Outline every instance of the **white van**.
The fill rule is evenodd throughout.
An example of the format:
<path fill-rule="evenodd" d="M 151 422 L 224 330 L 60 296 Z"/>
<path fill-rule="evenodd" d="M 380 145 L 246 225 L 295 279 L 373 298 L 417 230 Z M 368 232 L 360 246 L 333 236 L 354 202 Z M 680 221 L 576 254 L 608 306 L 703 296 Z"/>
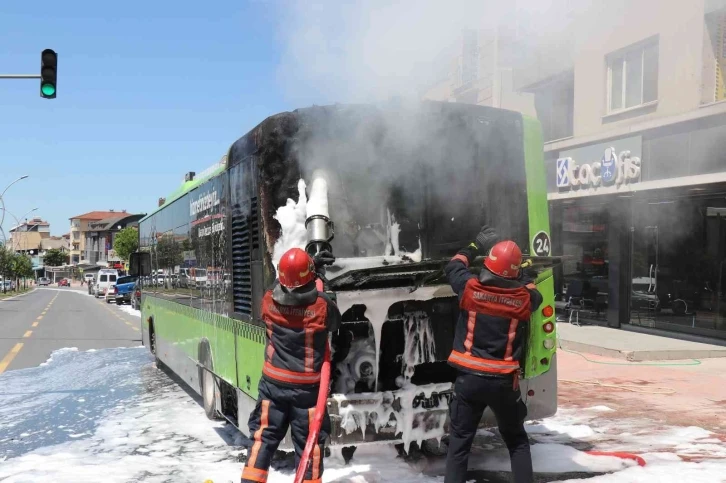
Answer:
<path fill-rule="evenodd" d="M 94 293 L 95 297 L 105 296 L 106 293 L 111 286 L 115 285 L 118 277 L 118 271 L 114 269 L 101 269 L 96 276 L 96 280 L 94 288 Z"/>

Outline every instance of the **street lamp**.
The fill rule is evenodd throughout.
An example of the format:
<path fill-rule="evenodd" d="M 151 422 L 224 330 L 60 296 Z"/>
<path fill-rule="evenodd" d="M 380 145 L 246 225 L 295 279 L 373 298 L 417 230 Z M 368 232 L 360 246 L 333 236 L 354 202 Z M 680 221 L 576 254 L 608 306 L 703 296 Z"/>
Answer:
<path fill-rule="evenodd" d="M 16 225 L 15 229 L 17 230 L 20 226 L 21 224 L 18 218 L 11 212 L 10 212 L 3 207 L 2 210 L 4 216 L 5 212 L 6 212 L 12 216 L 16 223 Z M 34 208 L 29 211 L 20 217 L 20 219 L 24 219 L 27 215 L 38 210 L 38 208 Z M 13 241 L 13 245 L 12 247 L 13 251 L 16 251 L 15 247 L 16 243 L 14 239 Z"/>
<path fill-rule="evenodd" d="M 2 214 L 0 218 L 0 231 L 3 236 L 3 244 L 7 243 L 6 242 L 6 237 L 3 229 L 2 228 L 5 216 L 5 205 L 3 196 L 12 185 L 16 183 L 29 177 L 29 175 L 24 175 L 15 180 L 5 187 L 5 188 L 0 195 L 0 203 L 2 206 Z"/>

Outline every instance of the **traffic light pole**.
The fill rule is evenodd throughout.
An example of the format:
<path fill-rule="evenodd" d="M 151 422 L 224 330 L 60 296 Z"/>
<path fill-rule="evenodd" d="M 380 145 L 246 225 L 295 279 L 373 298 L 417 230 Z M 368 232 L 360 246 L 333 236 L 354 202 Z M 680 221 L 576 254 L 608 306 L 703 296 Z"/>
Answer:
<path fill-rule="evenodd" d="M 0 79 L 40 79 L 41 77 L 40 75 L 34 74 L 0 74 Z"/>

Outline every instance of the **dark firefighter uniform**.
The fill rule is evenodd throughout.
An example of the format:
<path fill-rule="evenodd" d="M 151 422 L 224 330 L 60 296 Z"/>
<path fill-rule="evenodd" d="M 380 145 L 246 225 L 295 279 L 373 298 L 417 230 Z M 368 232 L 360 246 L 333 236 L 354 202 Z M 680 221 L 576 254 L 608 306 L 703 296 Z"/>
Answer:
<path fill-rule="evenodd" d="M 283 287 L 278 283 L 264 295 L 261 308 L 262 318 L 266 325 L 267 341 L 262 378 L 258 386 L 259 394 L 258 401 L 249 421 L 250 434 L 253 440 L 242 475 L 242 482 L 266 482 L 270 465 L 274 454 L 290 427 L 298 467 L 309 431 L 309 426 L 313 419 L 321 375 L 321 369 L 329 332 L 336 331 L 340 324 L 341 316 L 337 307 L 326 294 L 317 290 L 313 280 L 301 287 L 290 290 Z M 323 445 L 330 431 L 330 420 L 326 413 L 319 435 L 318 444 L 314 449 L 304 482 L 320 483 L 323 471 Z"/>
<path fill-rule="evenodd" d="M 530 483 L 533 477 L 529 442 L 523 425 L 527 410 L 519 389 L 519 360 L 522 356 L 525 327 L 532 313 L 543 300 L 533 284 L 518 279 L 521 252 L 512 241 L 498 243 L 492 249 L 492 254 L 504 243 L 512 244 L 516 250 L 514 261 L 505 260 L 506 256 L 494 257 L 493 268 L 498 263 L 509 263 L 499 275 L 487 268 L 488 258 L 479 276 L 470 272 L 468 268 L 481 244 L 477 242 L 462 250 L 447 264 L 445 271 L 449 281 L 459 300 L 460 312 L 456 326 L 454 345 L 448 362 L 459 371 L 450 408 L 450 436 L 446 470 L 445 483 L 462 483 L 466 481 L 468 458 L 478 425 L 486 407 L 490 407 L 496 416 L 500 433 L 509 450 L 514 478 L 517 483 Z"/>

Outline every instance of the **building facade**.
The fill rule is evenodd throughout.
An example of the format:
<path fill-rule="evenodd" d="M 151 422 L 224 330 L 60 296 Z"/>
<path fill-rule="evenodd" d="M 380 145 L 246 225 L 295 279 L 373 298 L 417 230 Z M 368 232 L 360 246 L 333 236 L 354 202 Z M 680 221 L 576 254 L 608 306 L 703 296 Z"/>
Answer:
<path fill-rule="evenodd" d="M 25 221 L 9 230 L 10 238 L 8 241 L 8 246 L 18 252 L 29 253 L 31 250 L 37 252 L 41 247 L 42 241 L 50 239 L 50 224 L 40 218 L 35 218 Z"/>
<path fill-rule="evenodd" d="M 113 248 L 116 236 L 118 232 L 128 227 L 134 227 L 138 228 L 138 221 L 146 215 L 142 214 L 133 214 L 120 213 L 115 216 L 96 221 L 89 221 L 87 225 L 88 229 L 85 233 L 84 248 L 83 255 L 80 263 L 84 265 L 122 268 L 122 261 Z"/>
<path fill-rule="evenodd" d="M 91 222 L 97 222 L 106 218 L 116 217 L 126 214 L 125 209 L 119 212 L 111 210 L 109 211 L 94 211 L 90 212 L 70 218 L 70 260 L 72 265 L 78 265 L 81 261 L 86 248 L 86 234 L 89 230 L 88 225 Z"/>
<path fill-rule="evenodd" d="M 563 302 L 574 302 L 582 316 L 615 328 L 627 324 L 726 339 L 726 99 L 726 2 L 707 0 L 613 0 L 609 2 L 572 2 L 560 0 L 550 10 L 519 22 L 527 27 L 517 39 L 519 55 L 514 68 L 514 85 L 517 90 L 533 94 L 536 113 L 543 127 L 554 253 L 569 257 L 556 273 L 556 285 Z"/>
<path fill-rule="evenodd" d="M 535 116 L 534 96 L 527 92 L 514 90 L 513 80 L 513 66 L 516 35 L 516 30 L 512 25 L 503 22 L 497 27 L 463 31 L 449 58 L 445 57 L 445 65 L 441 70 L 442 74 L 440 80 L 424 92 L 422 98 L 429 100 L 473 104 L 514 110 L 530 116 Z M 513 20 L 513 16 L 503 16 Z"/>

